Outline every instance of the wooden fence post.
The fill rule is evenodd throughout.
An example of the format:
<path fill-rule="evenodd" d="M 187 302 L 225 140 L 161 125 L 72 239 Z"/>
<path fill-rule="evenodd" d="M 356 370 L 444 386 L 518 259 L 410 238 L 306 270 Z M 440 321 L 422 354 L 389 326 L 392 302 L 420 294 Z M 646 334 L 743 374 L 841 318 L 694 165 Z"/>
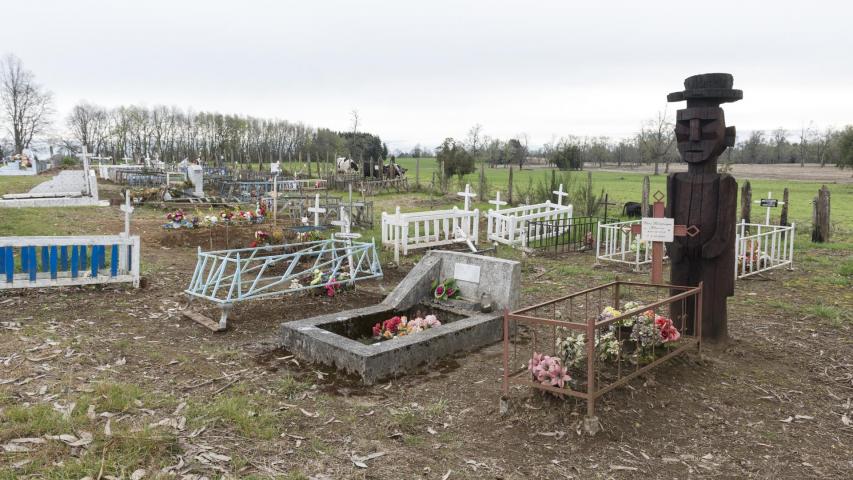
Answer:
<path fill-rule="evenodd" d="M 508 205 L 512 205 L 513 203 L 513 168 L 511 165 L 509 170 L 508 191 L 508 200 L 507 198 Z"/>
<path fill-rule="evenodd" d="M 829 242 L 830 238 L 830 192 L 826 185 L 823 185 L 814 200 L 812 242 Z"/>
<path fill-rule="evenodd" d="M 650 183 L 650 176 L 644 176 L 643 181 L 642 188 L 641 211 L 641 217 L 650 217 L 651 213 L 649 210 Z"/>
<path fill-rule="evenodd" d="M 485 172 L 485 162 L 481 162 L 480 171 L 479 182 L 478 195 L 479 201 L 483 202 L 486 201 L 488 186 L 486 179 Z"/>
<path fill-rule="evenodd" d="M 750 214 L 751 212 L 752 198 L 751 185 L 748 179 L 744 184 L 741 190 L 741 219 L 747 223 L 751 222 Z"/>
<path fill-rule="evenodd" d="M 788 188 L 784 188 L 782 201 L 783 201 L 780 218 L 780 226 L 789 226 L 788 219 L 789 197 L 789 192 Z"/>

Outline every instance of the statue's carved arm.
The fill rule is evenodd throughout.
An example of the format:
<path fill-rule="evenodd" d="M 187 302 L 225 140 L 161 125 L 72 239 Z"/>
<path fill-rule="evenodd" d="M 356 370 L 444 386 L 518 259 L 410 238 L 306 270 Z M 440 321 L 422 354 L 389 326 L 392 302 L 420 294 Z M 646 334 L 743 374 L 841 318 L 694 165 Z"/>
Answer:
<path fill-rule="evenodd" d="M 667 204 L 665 208 L 665 217 L 670 218 L 674 218 L 674 211 L 672 207 L 677 195 L 676 179 L 677 173 L 668 176 L 667 181 Z M 667 244 L 668 255 L 671 262 L 678 263 L 683 257 L 683 247 L 680 243 L 679 238 L 675 238 L 673 242 Z"/>
<path fill-rule="evenodd" d="M 733 177 L 724 174 L 720 181 L 716 226 L 714 234 L 709 240 L 702 245 L 702 257 L 706 259 L 716 258 L 722 254 L 733 235 L 736 227 L 735 222 L 728 213 L 731 209 L 731 205 L 736 202 L 737 188 L 737 184 Z"/>

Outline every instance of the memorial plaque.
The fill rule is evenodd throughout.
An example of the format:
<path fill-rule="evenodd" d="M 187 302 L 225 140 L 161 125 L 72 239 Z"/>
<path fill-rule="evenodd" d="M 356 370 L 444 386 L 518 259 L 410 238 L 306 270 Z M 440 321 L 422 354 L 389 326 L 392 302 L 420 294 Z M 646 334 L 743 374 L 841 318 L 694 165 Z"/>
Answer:
<path fill-rule="evenodd" d="M 778 199 L 768 198 L 770 199 L 761 199 L 760 202 L 760 207 L 777 207 L 778 205 Z"/>
<path fill-rule="evenodd" d="M 647 217 L 642 219 L 641 239 L 644 241 L 659 242 L 672 242 L 674 238 L 674 218 L 651 218 Z"/>
<path fill-rule="evenodd" d="M 454 268 L 454 277 L 457 281 L 461 281 L 479 284 L 480 278 L 480 266 L 467 264 L 455 263 Z"/>

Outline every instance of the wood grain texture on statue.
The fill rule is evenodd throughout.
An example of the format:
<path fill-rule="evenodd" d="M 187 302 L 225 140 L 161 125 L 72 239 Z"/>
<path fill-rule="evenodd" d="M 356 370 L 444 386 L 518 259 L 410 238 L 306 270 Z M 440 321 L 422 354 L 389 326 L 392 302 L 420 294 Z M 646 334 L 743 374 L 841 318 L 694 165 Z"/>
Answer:
<path fill-rule="evenodd" d="M 694 237 L 679 237 L 669 245 L 671 264 L 671 284 L 683 286 L 697 286 L 703 283 L 701 337 L 716 340 L 726 339 L 727 334 L 727 297 L 734 295 L 735 227 L 737 220 L 737 183 L 731 175 L 717 173 L 717 159 L 727 148 L 735 144 L 735 128 L 725 126 L 725 116 L 720 104 L 740 100 L 743 92 L 732 89 L 733 76 L 722 73 L 695 75 L 685 80 L 685 91 L 668 94 L 668 101 L 687 101 L 687 108 L 678 110 L 675 130 L 678 149 L 682 159 L 688 164 L 688 172 L 671 174 L 667 181 L 667 201 L 666 216 L 673 218 L 676 224 L 697 225 L 700 233 Z M 694 314 L 693 300 L 672 306 L 673 318 Z M 689 320 L 682 325 L 693 325 Z"/>

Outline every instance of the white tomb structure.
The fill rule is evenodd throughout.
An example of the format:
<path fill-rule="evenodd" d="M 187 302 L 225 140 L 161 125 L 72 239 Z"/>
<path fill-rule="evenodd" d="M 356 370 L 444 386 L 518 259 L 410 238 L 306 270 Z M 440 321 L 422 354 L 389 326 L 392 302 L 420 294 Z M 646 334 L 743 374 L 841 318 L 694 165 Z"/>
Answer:
<path fill-rule="evenodd" d="M 196 197 L 203 197 L 205 196 L 203 188 L 203 167 L 198 164 L 193 164 L 188 166 L 187 170 L 187 174 L 188 180 L 192 183 L 194 187 L 194 191 L 191 193 Z"/>
<path fill-rule="evenodd" d="M 541 204 L 528 205 L 501 210 L 500 206 L 507 203 L 500 200 L 500 192 L 497 192 L 496 199 L 488 202 L 496 206 L 495 210 L 489 209 L 487 216 L 487 240 L 497 243 L 526 248 L 529 240 L 539 240 L 560 234 L 559 229 L 553 228 L 538 229 L 532 232 L 528 232 L 528 221 L 556 221 L 560 224 L 568 225 L 573 215 L 573 208 L 571 204 L 563 205 L 563 197 L 568 196 L 563 190 L 563 185 L 560 183 L 559 190 L 551 192 L 557 196 L 557 204 L 553 203 L 549 200 Z"/>
<path fill-rule="evenodd" d="M 0 201 L 0 208 L 5 207 L 19 208 L 24 207 L 53 207 L 76 206 L 109 206 L 109 201 L 99 199 L 96 172 L 90 168 L 90 159 L 91 155 L 87 153 L 84 146 L 82 154 L 83 170 L 64 170 L 50 180 L 35 186 L 28 193 L 3 195 Z"/>
<path fill-rule="evenodd" d="M 400 251 L 405 257 L 410 250 L 462 243 L 474 246 L 478 241 L 480 213 L 478 209 L 470 210 L 470 199 L 477 195 L 470 190 L 470 185 L 466 185 L 464 193 L 459 191 L 458 195 L 464 198 L 464 205 L 461 211 L 456 206 L 449 210 L 437 210 L 422 212 L 401 213 L 399 205 L 393 214 L 382 212 L 381 233 L 383 246 L 394 249 L 395 262 L 399 262 Z"/>

